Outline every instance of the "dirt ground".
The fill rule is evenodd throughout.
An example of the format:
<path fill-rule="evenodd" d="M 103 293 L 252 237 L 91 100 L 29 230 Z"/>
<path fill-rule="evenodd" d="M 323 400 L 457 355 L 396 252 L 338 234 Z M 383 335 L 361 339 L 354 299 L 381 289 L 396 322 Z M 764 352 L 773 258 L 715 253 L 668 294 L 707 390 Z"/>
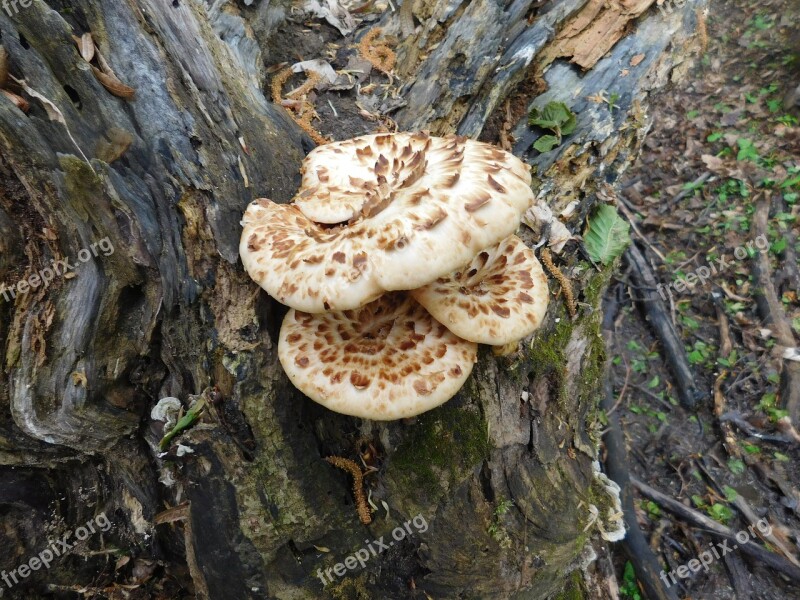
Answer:
<path fill-rule="evenodd" d="M 779 392 L 787 342 L 779 339 L 775 325 L 766 323 L 755 296 L 754 267 L 760 252 L 768 256 L 773 284 L 796 347 L 800 326 L 800 311 L 797 243 L 800 183 L 800 112 L 789 93 L 800 85 L 800 1 L 712 1 L 707 22 L 707 49 L 689 77 L 659 95 L 650 108 L 654 123 L 639 161 L 627 176 L 620 199 L 638 229 L 633 234 L 657 274 L 670 316 L 684 344 L 697 387 L 708 394 L 694 412 L 680 407 L 673 377 L 635 299 L 637 291 L 624 270 L 609 292 L 622 300 L 615 327 L 613 382 L 617 406 L 629 452 L 631 475 L 736 531 L 746 530 L 755 517 L 769 522 L 773 538 L 764 541 L 772 552 L 795 558 L 800 543 L 798 438 L 780 419 L 788 415 Z M 770 569 L 740 553 L 731 560 L 714 560 L 707 572 L 701 570 L 674 584 L 681 598 L 800 598 L 800 590 Z M 716 539 L 672 516 L 651 500 L 636 496 L 638 521 L 661 565 L 671 571 L 699 556 Z M 622 598 L 644 598 L 624 557 L 617 564 Z M 759 204 L 770 203 L 767 238 L 758 239 L 753 225 Z M 749 520 L 743 513 L 746 505 L 754 512 Z"/>

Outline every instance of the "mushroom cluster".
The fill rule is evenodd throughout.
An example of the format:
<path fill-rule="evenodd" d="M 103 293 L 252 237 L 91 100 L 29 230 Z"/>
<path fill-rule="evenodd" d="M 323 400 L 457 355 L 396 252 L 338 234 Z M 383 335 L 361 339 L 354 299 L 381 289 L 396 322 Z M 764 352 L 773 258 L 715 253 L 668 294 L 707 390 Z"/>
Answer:
<path fill-rule="evenodd" d="M 491 145 L 456 136 L 434 137 L 419 132 L 369 135 L 317 147 L 304 159 L 301 187 L 291 204 L 278 204 L 262 198 L 250 204 L 244 214 L 240 253 L 246 271 L 267 293 L 291 308 L 282 323 L 278 348 L 279 360 L 294 385 L 310 398 L 337 412 L 374 420 L 389 420 L 414 416 L 450 400 L 466 381 L 476 360 L 478 343 L 500 346 L 523 339 L 540 325 L 548 304 L 547 280 L 533 252 L 514 234 L 533 199 L 529 169 L 520 159 Z"/>

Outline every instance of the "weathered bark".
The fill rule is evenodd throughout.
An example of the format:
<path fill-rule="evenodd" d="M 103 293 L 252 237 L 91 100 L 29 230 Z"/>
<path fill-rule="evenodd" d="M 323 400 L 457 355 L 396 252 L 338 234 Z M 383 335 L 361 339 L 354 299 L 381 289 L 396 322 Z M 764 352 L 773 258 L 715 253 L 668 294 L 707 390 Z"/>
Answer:
<path fill-rule="evenodd" d="M 10 16 L 0 10 L 0 41 L 9 53 L 11 73 L 58 106 L 66 124 L 49 119 L 44 103 L 17 89 L 32 105 L 27 115 L 0 94 L 0 279 L 11 285 L 64 256 L 74 263 L 80 251 L 107 237 L 115 252 L 93 257 L 68 277 L 0 304 L 0 334 L 5 352 L 0 397 L 0 502 L 7 541 L 0 553 L 0 569 L 12 570 L 46 547 L 51 525 L 64 534 L 103 510 L 115 526 L 6 593 L 38 597 L 68 586 L 103 588 L 115 581 L 142 584 L 133 594 L 176 593 L 212 598 L 424 597 L 543 598 L 563 589 L 594 533 L 588 508 L 609 503 L 591 470 L 597 451 L 595 416 L 603 365 L 599 301 L 610 273 L 595 271 L 570 244 L 560 264 L 573 279 L 581 311 L 572 321 L 556 298 L 545 326 L 511 358 L 483 352 L 471 380 L 455 399 L 409 423 L 362 422 L 329 412 L 299 394 L 282 374 L 274 348 L 281 307 L 255 288 L 237 261 L 238 223 L 247 202 L 262 196 L 286 202 L 299 184 L 299 163 L 311 143 L 263 91 L 272 37 L 289 27 L 287 7 L 266 0 L 249 7 L 224 0 L 36 0 Z M 601 181 L 612 184 L 634 156 L 646 128 L 645 103 L 650 90 L 663 84 L 687 53 L 699 1 L 663 15 L 649 1 L 414 0 L 415 33 L 398 47 L 404 105 L 394 117 L 402 128 L 494 138 L 505 118 L 508 98 L 517 152 L 537 168 L 539 196 L 558 212 L 578 201 L 567 225 L 579 235 Z M 214 400 L 202 422 L 174 440 L 193 449 L 193 454 L 159 456 L 157 443 L 163 433 L 148 415 L 159 397 L 202 395 Z M 320 459 L 331 454 L 355 458 L 364 442 L 378 450 L 378 471 L 366 478 L 378 510 L 368 528 L 358 523 L 347 477 Z M 554 98 L 569 104 L 578 115 L 578 127 L 556 150 L 538 156 L 524 114 Z M 430 525 L 324 589 L 316 574 L 418 514 Z M 137 90 L 133 101 L 112 96 L 97 80 L 70 37 L 89 31 L 121 81 Z M 156 560 L 163 566 L 145 581 L 136 559 L 114 571 L 120 556 Z M 389 10 L 380 21 L 388 34 L 401 32 L 400 18 Z M 585 99 L 602 92 L 619 94 L 614 108 Z M 155 515 L 185 501 L 189 510 L 168 521 Z M 591 43 L 605 44 L 599 56 L 581 50 Z M 586 72 L 562 58 L 573 56 Z"/>

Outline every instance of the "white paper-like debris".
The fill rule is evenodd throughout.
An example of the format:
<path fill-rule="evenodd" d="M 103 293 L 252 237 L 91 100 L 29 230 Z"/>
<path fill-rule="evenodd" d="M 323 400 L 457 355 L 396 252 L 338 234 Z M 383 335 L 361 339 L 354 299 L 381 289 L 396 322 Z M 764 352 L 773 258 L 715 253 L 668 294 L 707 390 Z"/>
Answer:
<path fill-rule="evenodd" d="M 188 454 L 193 454 L 194 450 L 190 447 L 182 444 L 178 444 L 176 452 L 177 457 L 181 457 Z"/>
<path fill-rule="evenodd" d="M 785 360 L 789 360 L 797 362 L 800 362 L 800 350 L 796 347 L 789 347 L 785 348 L 782 355 Z"/>
<path fill-rule="evenodd" d="M 176 422 L 178 413 L 183 406 L 179 399 L 172 397 L 164 397 L 151 409 L 151 419 L 157 421 L 161 421 L 165 423 L 165 430 L 171 428 Z"/>
<path fill-rule="evenodd" d="M 562 222 L 555 216 L 550 208 L 544 204 L 537 204 L 528 209 L 522 218 L 522 222 L 532 230 L 538 236 L 542 235 L 547 225 L 549 225 L 548 245 L 556 254 L 560 254 L 564 246 L 573 236 Z"/>
<path fill-rule="evenodd" d="M 354 30 L 357 25 L 356 19 L 350 13 L 338 0 L 306 0 L 302 7 L 304 11 L 314 14 L 316 17 L 325 19 L 330 24 L 338 29 L 343 36 L 347 36 Z"/>
<path fill-rule="evenodd" d="M 291 68 L 294 73 L 300 73 L 301 71 L 307 74 L 312 73 L 316 73 L 320 78 L 320 82 L 315 86 L 319 89 L 324 89 L 336 82 L 338 76 L 336 72 L 330 64 L 322 58 L 303 61 L 293 64 Z"/>
<path fill-rule="evenodd" d="M 561 212 L 559 216 L 566 219 L 570 218 L 580 204 L 580 201 L 574 200 L 569 203 L 565 209 Z"/>

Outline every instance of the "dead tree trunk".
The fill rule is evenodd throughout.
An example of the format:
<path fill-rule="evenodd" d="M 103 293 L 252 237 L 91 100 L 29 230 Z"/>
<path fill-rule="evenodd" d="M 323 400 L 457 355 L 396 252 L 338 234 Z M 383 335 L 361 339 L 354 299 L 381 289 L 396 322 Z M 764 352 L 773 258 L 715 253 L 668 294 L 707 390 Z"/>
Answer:
<path fill-rule="evenodd" d="M 560 297 L 554 299 L 546 325 L 515 356 L 498 358 L 484 351 L 468 384 L 456 398 L 412 422 L 368 423 L 328 412 L 293 390 L 278 365 L 275 343 L 281 309 L 246 277 L 238 260 L 239 220 L 246 205 L 258 196 L 287 201 L 299 184 L 299 164 L 311 143 L 282 108 L 271 103 L 265 67 L 307 50 L 310 40 L 336 40 L 337 65 L 355 53 L 354 43 L 373 24 L 366 21 L 345 40 L 330 26 L 294 21 L 291 6 L 267 0 L 31 0 L 1 4 L 0 40 L 8 55 L 7 94 L 0 94 L 0 278 L 13 293 L 0 300 L 0 336 L 4 351 L 0 399 L 0 501 L 4 536 L 0 567 L 20 581 L 0 584 L 8 597 L 122 597 L 120 585 L 134 585 L 125 597 L 274 598 L 545 598 L 570 585 L 595 532 L 590 505 L 604 515 L 609 501 L 592 468 L 598 449 L 596 414 L 603 364 L 599 301 L 610 272 L 593 268 L 572 242 L 558 261 L 575 288 L 579 317 L 570 320 Z M 658 10 L 653 0 L 406 0 L 412 9 L 382 14 L 379 24 L 388 37 L 414 32 L 396 46 L 398 99 L 384 106 L 401 128 L 505 140 L 534 167 L 540 196 L 578 234 L 603 189 L 607 195 L 635 154 L 647 128 L 646 97 L 685 66 L 702 1 L 668 2 Z M 203 395 L 211 402 L 207 412 L 161 456 L 157 445 L 164 431 L 149 415 L 159 398 Z M 557 148 L 542 155 L 531 148 L 538 133 L 525 124 L 528 109 L 561 100 L 577 114 L 578 126 Z M 358 112 L 354 92 L 327 92 L 317 100 L 322 132 L 340 138 L 375 129 L 378 122 L 345 120 Z M 365 481 L 376 510 L 371 526 L 360 525 L 347 476 L 321 460 L 331 454 L 357 459 L 360 454 L 377 468 Z M 318 574 L 418 516 L 428 525 L 324 586 Z M 18 567 L 103 511 L 112 524 L 26 577 Z M 77 47 L 73 37 L 91 32 L 103 59 Z M 61 258 L 76 268 L 33 286 Z"/>

